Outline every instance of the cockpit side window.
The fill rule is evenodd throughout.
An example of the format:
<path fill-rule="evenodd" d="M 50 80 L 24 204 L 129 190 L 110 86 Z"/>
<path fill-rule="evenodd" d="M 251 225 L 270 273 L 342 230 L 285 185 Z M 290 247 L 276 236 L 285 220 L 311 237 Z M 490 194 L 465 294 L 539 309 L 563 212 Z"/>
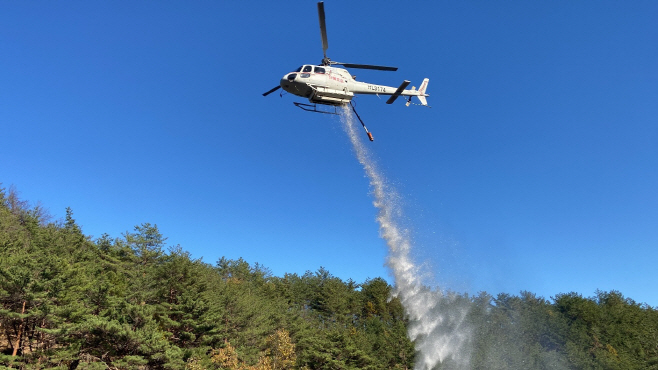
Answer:
<path fill-rule="evenodd" d="M 305 66 L 304 65 L 303 72 L 311 72 L 313 71 L 313 67 L 309 65 Z"/>
<path fill-rule="evenodd" d="M 315 73 L 319 74 L 323 74 L 325 73 L 325 69 L 322 67 L 317 66 L 316 68 L 315 66 Z"/>

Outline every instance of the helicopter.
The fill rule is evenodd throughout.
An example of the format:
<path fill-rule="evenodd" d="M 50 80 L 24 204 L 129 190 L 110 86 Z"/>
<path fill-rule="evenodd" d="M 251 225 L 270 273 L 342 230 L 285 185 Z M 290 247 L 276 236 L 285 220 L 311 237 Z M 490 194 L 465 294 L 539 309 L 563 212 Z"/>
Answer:
<path fill-rule="evenodd" d="M 408 97 L 406 106 L 412 105 L 411 98 L 415 96 L 420 101 L 420 105 L 429 107 L 426 98 L 430 95 L 426 93 L 429 79 L 425 78 L 417 91 L 414 86 L 409 90 L 405 89 L 411 82 L 405 79 L 398 88 L 359 81 L 344 68 L 334 67 L 338 65 L 348 68 L 366 69 L 386 71 L 397 71 L 397 67 L 336 62 L 327 57 L 328 44 L 325 19 L 324 2 L 317 3 L 323 52 L 324 56 L 319 65 L 307 64 L 300 67 L 282 77 L 279 85 L 264 93 L 264 97 L 282 88 L 287 92 L 297 96 L 307 98 L 311 104 L 293 102 L 294 105 L 306 111 L 321 113 L 337 114 L 335 108 L 349 104 L 365 130 L 370 142 L 375 140 L 356 111 L 352 99 L 356 94 L 375 95 L 391 95 L 386 103 L 391 104 L 400 96 Z M 318 106 L 334 106 L 334 112 L 319 108 Z"/>

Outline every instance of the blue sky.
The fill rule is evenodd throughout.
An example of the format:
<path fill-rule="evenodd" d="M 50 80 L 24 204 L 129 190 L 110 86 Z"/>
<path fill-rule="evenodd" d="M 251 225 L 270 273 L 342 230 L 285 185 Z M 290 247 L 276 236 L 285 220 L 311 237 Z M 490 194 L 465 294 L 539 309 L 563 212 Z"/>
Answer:
<path fill-rule="evenodd" d="M 0 7 L 0 183 L 15 186 L 24 199 L 42 203 L 58 218 L 69 205 L 83 230 L 95 238 L 106 232 L 115 237 L 143 222 L 156 223 L 171 245 L 177 244 L 211 264 L 222 256 L 262 263 L 276 275 L 324 268 L 344 279 L 388 278 L 385 243 L 379 238 L 370 189 L 338 119 L 295 109 L 292 95 L 261 97 L 286 73 L 304 63 L 317 63 L 323 58 L 315 1 L 261 2 L 195 1 L 34 2 L 4 2 Z M 516 294 L 525 289 L 545 297 L 573 291 L 591 297 L 596 289 L 618 290 L 632 299 L 658 307 L 658 135 L 658 3 L 651 1 L 543 2 L 509 1 L 357 2 L 326 0 L 329 56 L 336 61 L 399 66 L 398 72 L 352 70 L 359 80 L 397 86 L 406 78 L 417 86 L 428 76 L 431 109 L 404 106 L 402 99 L 391 106 L 375 96 L 356 97 L 357 109 L 376 139 L 370 145 L 379 167 L 402 196 L 407 221 L 415 240 L 415 258 L 433 273 L 435 284 L 460 291 Z"/>

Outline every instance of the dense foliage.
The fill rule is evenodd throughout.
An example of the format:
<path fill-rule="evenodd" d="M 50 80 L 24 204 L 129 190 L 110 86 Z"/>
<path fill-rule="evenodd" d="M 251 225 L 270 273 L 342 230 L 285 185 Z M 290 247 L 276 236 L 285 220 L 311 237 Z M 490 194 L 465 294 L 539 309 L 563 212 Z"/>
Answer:
<path fill-rule="evenodd" d="M 166 249 L 165 239 L 154 224 L 141 224 L 117 239 L 104 235 L 94 241 L 83 234 L 68 208 L 64 222 L 51 222 L 45 211 L 18 199 L 15 192 L 0 189 L 0 365 L 25 369 L 230 369 L 253 370 L 286 369 L 412 369 L 414 361 L 414 346 L 406 337 L 407 322 L 400 301 L 391 297 L 392 287 L 379 277 L 359 284 L 334 277 L 324 269 L 302 275 L 292 274 L 277 278 L 261 265 L 222 258 L 213 265 L 194 259 L 178 245 Z M 599 292 L 591 299 L 575 294 L 561 294 L 549 301 L 523 291 L 520 296 L 480 294 L 474 297 L 459 294 L 458 299 L 467 302 L 470 309 L 467 318 L 473 331 L 470 349 L 471 369 L 658 369 L 658 314 L 655 309 L 623 297 L 620 292 Z M 437 368 L 452 368 L 449 360 Z"/>
<path fill-rule="evenodd" d="M 177 245 L 165 251 L 165 239 L 155 225 L 143 224 L 115 239 L 105 235 L 94 241 L 84 235 L 68 210 L 64 222 L 49 222 L 43 210 L 18 199 L 14 191 L 0 191 L 0 363 L 14 368 L 111 369 L 290 369 L 402 369 L 412 367 L 414 348 L 407 338 L 402 306 L 397 299 L 390 299 L 391 287 L 380 277 L 359 284 L 334 277 L 326 270 L 274 277 L 264 267 L 237 260 L 220 259 L 214 266 L 192 258 Z"/>
<path fill-rule="evenodd" d="M 520 296 L 501 294 L 494 298 L 484 293 L 472 299 L 473 303 L 469 316 L 474 329 L 471 365 L 473 369 L 617 369 L 621 370 L 636 369 L 658 369 L 658 310 L 643 304 L 639 304 L 616 291 L 608 292 L 597 291 L 595 297 L 585 298 L 576 293 L 560 294 L 553 298 L 553 303 L 528 292 L 521 292 Z"/>

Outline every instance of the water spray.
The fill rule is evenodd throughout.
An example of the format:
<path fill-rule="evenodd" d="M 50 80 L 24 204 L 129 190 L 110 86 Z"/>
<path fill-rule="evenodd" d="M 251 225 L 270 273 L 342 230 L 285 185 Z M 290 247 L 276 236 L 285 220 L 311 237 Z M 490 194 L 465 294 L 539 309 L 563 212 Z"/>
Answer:
<path fill-rule="evenodd" d="M 341 116 L 343 126 L 350 139 L 357 158 L 369 179 L 375 200 L 373 204 L 378 210 L 377 221 L 380 227 L 380 235 L 387 243 L 389 250 L 387 264 L 393 274 L 395 282 L 394 296 L 400 299 L 409 320 L 408 335 L 415 344 L 418 353 L 415 370 L 430 370 L 438 367 L 456 369 L 469 369 L 471 330 L 465 320 L 469 306 L 459 301 L 455 295 L 424 286 L 422 282 L 423 271 L 418 267 L 411 256 L 412 249 L 411 238 L 408 231 L 399 227 L 402 214 L 398 193 L 388 183 L 373 161 L 369 149 L 358 139 L 353 116 L 349 106 L 345 104 Z"/>

